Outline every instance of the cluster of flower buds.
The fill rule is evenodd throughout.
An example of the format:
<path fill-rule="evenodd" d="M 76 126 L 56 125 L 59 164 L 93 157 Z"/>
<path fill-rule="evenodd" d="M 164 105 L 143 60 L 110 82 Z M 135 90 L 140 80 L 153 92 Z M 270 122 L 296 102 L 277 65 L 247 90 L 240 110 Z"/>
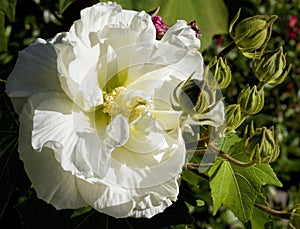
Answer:
<path fill-rule="evenodd" d="M 191 115 L 202 114 L 209 112 L 216 105 L 218 101 L 216 101 L 215 91 L 207 84 L 206 80 L 202 80 L 196 79 L 191 76 L 187 80 L 183 81 L 174 89 L 173 94 L 171 98 L 172 105 L 174 110 L 181 110 L 186 113 Z"/>
<path fill-rule="evenodd" d="M 269 40 L 272 32 L 272 28 L 273 24 L 278 17 L 275 15 L 258 15 L 241 20 L 234 28 L 234 25 L 238 19 L 240 14 L 240 10 L 230 24 L 229 31 L 230 35 L 239 49 L 243 54 L 245 56 L 249 58 L 253 58 L 257 55 L 257 51 L 265 47 Z"/>
<path fill-rule="evenodd" d="M 245 118 L 242 112 L 239 104 L 233 104 L 226 106 L 225 110 L 226 122 L 226 131 L 229 132 L 233 132 L 242 124 L 245 119 Z"/>
<path fill-rule="evenodd" d="M 247 126 L 245 131 L 244 142 L 244 148 L 246 153 L 250 158 L 251 161 L 255 161 L 255 163 L 268 163 L 272 162 L 278 158 L 280 152 L 280 148 L 278 144 L 278 139 L 274 132 L 274 126 L 269 129 L 265 127 L 261 128 L 256 128 L 254 131 L 253 123 L 251 126 Z M 249 137 L 247 137 L 247 136 L 249 132 Z"/>
<path fill-rule="evenodd" d="M 221 88 L 219 89 L 225 88 L 230 84 L 232 76 L 230 68 L 227 63 L 226 59 L 224 59 L 221 57 L 217 57 L 215 56 L 206 67 L 204 73 L 204 78 L 206 78 L 208 83 L 212 88 L 216 89 L 217 88 Z M 212 73 L 212 77 L 210 76 Z"/>
<path fill-rule="evenodd" d="M 241 111 L 245 113 L 246 114 L 255 114 L 259 112 L 263 108 L 264 104 L 264 92 L 263 88 L 259 90 L 258 91 L 256 86 L 255 84 L 252 88 L 248 85 L 246 85 L 246 86 L 240 93 L 237 100 L 240 105 L 241 109 Z"/>
<path fill-rule="evenodd" d="M 273 85 L 277 85 L 283 82 L 288 74 L 291 68 L 290 64 L 287 70 L 286 67 L 286 58 L 283 52 L 283 48 L 279 47 L 278 49 L 272 52 L 269 52 L 263 53 L 260 59 L 255 59 L 254 62 L 254 72 L 257 78 L 262 82 L 266 84 Z"/>

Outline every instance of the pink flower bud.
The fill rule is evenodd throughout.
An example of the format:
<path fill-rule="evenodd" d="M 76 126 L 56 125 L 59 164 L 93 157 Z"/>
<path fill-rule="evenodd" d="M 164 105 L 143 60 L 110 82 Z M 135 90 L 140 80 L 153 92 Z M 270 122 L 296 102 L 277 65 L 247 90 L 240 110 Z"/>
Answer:
<path fill-rule="evenodd" d="M 201 32 L 200 29 L 199 29 L 197 24 L 195 20 L 193 21 L 188 24 L 191 28 L 192 29 L 195 31 L 197 39 L 198 38 L 202 37 L 201 36 Z"/>
<path fill-rule="evenodd" d="M 157 38 L 161 38 L 166 32 L 168 29 L 168 25 L 164 23 L 162 17 L 161 17 L 157 15 L 156 15 L 152 17 L 152 21 L 155 27 L 156 31 Z"/>
<path fill-rule="evenodd" d="M 295 26 L 297 21 L 297 17 L 295 16 L 291 16 L 289 21 L 289 25 L 290 27 L 294 27 Z"/>

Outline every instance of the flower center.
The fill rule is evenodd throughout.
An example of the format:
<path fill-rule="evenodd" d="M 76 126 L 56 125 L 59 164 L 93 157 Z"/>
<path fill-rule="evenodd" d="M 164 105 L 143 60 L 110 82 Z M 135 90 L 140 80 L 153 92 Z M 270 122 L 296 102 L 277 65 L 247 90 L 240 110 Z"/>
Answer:
<path fill-rule="evenodd" d="M 138 120 L 145 112 L 147 101 L 143 98 L 139 96 L 133 91 L 129 90 L 124 87 L 118 87 L 111 91 L 111 92 L 104 95 L 104 101 L 103 105 L 104 107 L 103 112 L 108 114 L 113 118 L 119 114 L 121 114 L 125 117 L 127 117 L 129 123 L 131 123 Z"/>

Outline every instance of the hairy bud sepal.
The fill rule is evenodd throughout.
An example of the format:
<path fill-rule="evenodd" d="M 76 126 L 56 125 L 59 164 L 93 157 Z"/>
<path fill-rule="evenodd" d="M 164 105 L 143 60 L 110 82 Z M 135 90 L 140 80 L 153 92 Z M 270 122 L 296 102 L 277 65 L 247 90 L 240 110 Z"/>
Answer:
<path fill-rule="evenodd" d="M 298 203 L 293 209 L 291 213 L 291 215 L 289 225 L 291 229 L 295 229 L 300 228 L 300 203 Z"/>
<path fill-rule="evenodd" d="M 203 114 L 208 112 L 215 107 L 220 100 L 216 101 L 215 91 L 207 84 L 206 80 L 202 80 L 196 79 L 191 76 L 186 80 L 181 82 L 174 90 L 171 98 L 171 102 L 174 110 L 181 110 L 186 113 L 192 117 L 197 117 L 197 114 Z"/>
<path fill-rule="evenodd" d="M 226 121 L 226 131 L 229 132 L 235 132 L 235 128 L 236 129 L 242 124 L 245 119 L 241 111 L 240 105 L 238 104 L 233 104 L 226 106 L 225 111 Z"/>
<path fill-rule="evenodd" d="M 251 58 L 255 57 L 257 54 L 257 50 L 264 48 L 268 42 L 271 36 L 273 24 L 278 17 L 275 15 L 258 15 L 241 20 L 234 28 L 234 25 L 238 19 L 240 14 L 240 9 L 237 14 L 230 24 L 229 29 L 230 36 L 231 36 L 237 46 L 244 56 Z"/>
<path fill-rule="evenodd" d="M 286 58 L 282 47 L 279 47 L 278 49 L 272 52 L 263 53 L 260 59 L 255 59 L 254 62 L 254 72 L 257 78 L 262 82 L 266 84 L 273 85 L 277 85 L 283 82 L 288 74 L 291 68 L 291 64 L 286 70 Z"/>
<path fill-rule="evenodd" d="M 259 164 L 262 163 L 269 163 L 274 161 L 278 158 L 280 151 L 280 149 L 278 143 L 277 137 L 274 132 L 274 126 L 269 129 L 265 127 L 262 128 L 256 128 L 256 130 L 250 134 L 250 136 L 244 140 L 244 148 L 246 153 L 249 157 L 251 161 L 254 161 Z"/>
<path fill-rule="evenodd" d="M 242 112 L 243 112 L 246 114 L 255 114 L 262 110 L 262 109 L 264 105 L 264 92 L 263 88 L 259 90 L 258 91 L 256 85 L 254 85 L 251 89 L 249 85 L 247 85 L 240 93 L 237 100 L 241 107 Z"/>
<path fill-rule="evenodd" d="M 204 73 L 204 78 L 206 78 L 210 86 L 215 89 L 220 87 L 220 89 L 225 88 L 230 84 L 232 76 L 230 68 L 227 63 L 227 60 L 222 58 L 223 57 L 214 57 L 206 67 Z M 212 79 L 210 79 L 210 74 L 212 74 Z"/>

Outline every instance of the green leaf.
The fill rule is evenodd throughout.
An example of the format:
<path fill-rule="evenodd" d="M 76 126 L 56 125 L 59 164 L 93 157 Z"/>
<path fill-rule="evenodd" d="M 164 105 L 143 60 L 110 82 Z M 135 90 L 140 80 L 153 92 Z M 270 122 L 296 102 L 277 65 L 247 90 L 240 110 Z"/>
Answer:
<path fill-rule="evenodd" d="M 196 188 L 201 181 L 201 177 L 200 177 L 191 171 L 187 169 L 185 170 L 183 170 L 182 175 L 182 180 L 184 180 L 190 184 L 196 186 Z"/>
<path fill-rule="evenodd" d="M 276 175 L 273 170 L 269 164 L 259 164 L 255 166 L 250 168 L 247 168 L 252 175 L 253 173 L 253 177 L 256 182 L 261 185 L 265 185 L 267 184 L 274 185 L 280 187 L 282 187 L 282 184 L 278 179 Z"/>
<path fill-rule="evenodd" d="M 77 0 L 59 0 L 59 12 L 61 13 L 73 2 Z"/>
<path fill-rule="evenodd" d="M 170 228 L 175 229 L 189 229 L 191 228 L 187 225 L 182 224 L 180 225 L 173 226 Z M 167 228 L 166 227 L 166 229 L 167 229 Z"/>
<path fill-rule="evenodd" d="M 5 26 L 5 17 L 4 13 L 0 11 L 0 52 L 5 51 L 7 51 L 7 40 Z"/>
<path fill-rule="evenodd" d="M 235 171 L 238 169 L 227 161 L 223 161 L 215 174 L 209 174 L 211 178 L 210 184 L 214 207 L 214 215 L 222 204 L 223 204 L 230 208 L 233 212 L 241 221 L 246 222 L 251 218 L 255 201 L 257 194 L 256 188 L 249 182 L 247 178 L 247 174 L 243 172 L 245 170 Z"/>
<path fill-rule="evenodd" d="M 202 200 L 198 200 L 200 199 L 196 200 L 197 206 L 199 207 L 200 206 L 204 206 L 205 204 L 206 203 Z"/>
<path fill-rule="evenodd" d="M 208 47 L 211 43 L 213 35 L 218 34 L 226 34 L 228 31 L 228 12 L 223 0 L 216 0 L 212 1 L 202 0 L 195 1 L 191 0 L 171 0 L 173 1 L 155 0 L 151 1 L 151 0 L 140 1 L 128 0 L 117 0 L 118 3 L 121 4 L 124 9 L 144 10 L 148 12 L 160 7 L 159 15 L 163 17 L 163 19 L 167 24 L 172 25 L 178 20 L 182 19 L 187 21 L 189 23 L 195 19 L 202 33 L 201 42 L 201 51 Z"/>
<path fill-rule="evenodd" d="M 231 133 L 230 135 L 226 136 L 226 137 L 223 142 L 222 144 L 221 151 L 222 151 L 226 153 L 228 153 L 231 147 L 236 143 L 240 141 L 241 141 L 241 137 L 240 139 L 235 133 Z"/>
<path fill-rule="evenodd" d="M 16 4 L 17 0 L 0 0 L 0 52 L 7 51 L 8 39 L 6 34 L 5 21 L 5 15 L 10 21 L 14 21 L 15 17 L 15 12 Z"/>
<path fill-rule="evenodd" d="M 26 182 L 22 182 L 27 179 L 24 177 L 24 173 L 23 166 L 21 162 L 18 157 L 17 147 L 18 133 L 18 127 L 16 119 L 16 115 L 13 110 L 12 106 L 8 98 L 4 92 L 4 85 L 1 84 L 0 87 L 0 145 L 0 188 L 1 192 L 0 199 L 0 218 L 3 213 L 9 201 L 11 195 L 14 190 L 19 186 L 21 191 L 23 189 L 22 185 L 24 185 L 24 189 L 26 189 Z"/>
<path fill-rule="evenodd" d="M 254 208 L 253 211 L 253 215 L 251 220 L 251 224 L 252 228 L 259 229 L 265 229 L 265 224 L 268 220 L 269 218 L 269 214 L 257 208 Z M 264 205 L 268 205 L 268 204 L 265 198 L 261 193 L 257 198 L 256 203 L 259 203 Z"/>
<path fill-rule="evenodd" d="M 176 1 L 161 1 L 160 5 L 161 9 L 160 13 L 169 24 L 175 23 L 179 19 L 183 19 L 189 22 L 196 20 L 197 23 L 202 33 L 201 42 L 201 50 L 203 50 L 211 44 L 212 39 L 213 35 L 218 34 L 224 34 L 228 32 L 228 12 L 223 0 L 216 0 L 212 1 L 202 0 L 195 1 L 191 0 L 178 0 Z"/>
<path fill-rule="evenodd" d="M 246 168 L 243 168 L 230 163 L 229 161 L 217 159 L 209 172 L 210 180 L 210 184 L 214 207 L 214 213 L 215 215 L 219 207 L 223 204 L 231 209 L 238 218 L 245 223 L 252 218 L 254 204 L 262 185 L 270 184 L 274 185 L 281 186 L 280 182 L 277 178 L 271 167 L 267 164 L 262 164 Z M 240 161 L 248 161 L 248 157 L 243 153 L 241 152 L 242 146 L 242 142 L 238 142 L 230 149 L 231 156 Z"/>
<path fill-rule="evenodd" d="M 0 199 L 0 219 L 4 212 L 9 200 L 12 193 L 14 191 L 17 184 L 18 173 L 16 171 L 18 170 L 18 166 L 20 166 L 19 162 L 18 164 L 18 159 L 16 155 L 17 142 L 16 141 L 12 141 L 10 146 L 0 159 L 0 188 L 1 192 Z M 1 138 L 0 144 L 0 148 L 1 147 L 3 143 Z"/>
<path fill-rule="evenodd" d="M 76 217 L 86 213 L 92 210 L 93 208 L 91 206 L 87 206 L 85 207 L 84 207 L 74 210 L 73 214 L 69 217 L 71 218 Z"/>
<path fill-rule="evenodd" d="M 246 168 L 241 168 L 237 167 L 238 171 L 244 169 L 248 174 L 248 176 L 252 183 L 255 183 L 260 186 L 268 184 L 277 186 L 282 187 L 282 184 L 278 179 L 272 168 L 269 164 L 263 163 L 265 164 L 257 164 L 254 166 Z M 249 161 L 249 160 L 246 154 L 241 151 L 243 148 L 243 143 L 241 142 L 237 142 L 230 150 L 230 155 L 235 158 L 239 160 L 244 162 Z"/>
<path fill-rule="evenodd" d="M 1 11 L 7 16 L 10 21 L 13 21 L 15 17 L 15 11 L 17 0 L 0 0 L 0 11 Z"/>

